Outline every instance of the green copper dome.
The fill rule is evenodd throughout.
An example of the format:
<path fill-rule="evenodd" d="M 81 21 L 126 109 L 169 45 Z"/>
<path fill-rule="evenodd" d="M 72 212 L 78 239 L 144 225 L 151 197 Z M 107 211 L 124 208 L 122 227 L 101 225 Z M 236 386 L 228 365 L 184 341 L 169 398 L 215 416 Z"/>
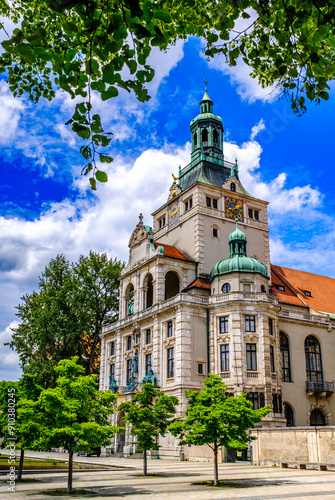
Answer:
<path fill-rule="evenodd" d="M 216 276 L 234 272 L 250 272 L 262 274 L 264 277 L 268 278 L 268 272 L 266 266 L 257 260 L 247 256 L 246 248 L 247 240 L 246 234 L 237 227 L 238 219 L 236 219 L 236 229 L 230 234 L 228 239 L 230 248 L 230 257 L 219 261 L 214 267 L 211 272 L 211 280 Z"/>
<path fill-rule="evenodd" d="M 247 241 L 247 237 L 245 233 L 238 228 L 236 224 L 236 229 L 229 235 L 228 242 L 230 243 L 234 240 L 245 241 L 245 242 Z"/>
<path fill-rule="evenodd" d="M 268 279 L 268 272 L 266 266 L 260 262 L 255 259 L 250 257 L 244 256 L 235 255 L 235 256 L 222 260 L 215 265 L 211 272 L 211 279 L 214 279 L 215 276 L 226 274 L 233 272 L 248 272 L 259 273 Z"/>

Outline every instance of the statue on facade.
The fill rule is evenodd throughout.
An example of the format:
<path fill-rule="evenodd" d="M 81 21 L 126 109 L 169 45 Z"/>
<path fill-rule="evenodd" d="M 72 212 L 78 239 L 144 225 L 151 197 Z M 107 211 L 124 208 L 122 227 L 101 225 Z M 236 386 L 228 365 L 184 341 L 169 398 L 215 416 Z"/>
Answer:
<path fill-rule="evenodd" d="M 138 355 L 136 350 L 135 353 L 131 362 L 132 368 L 132 372 L 133 374 L 138 373 Z"/>
<path fill-rule="evenodd" d="M 109 389 L 115 394 L 117 392 L 118 388 L 117 383 L 114 377 L 110 373 L 109 378 Z"/>
<path fill-rule="evenodd" d="M 130 379 L 130 380 L 127 386 L 127 391 L 134 391 L 137 385 L 137 384 L 134 373 L 132 373 Z"/>
<path fill-rule="evenodd" d="M 147 375 L 143 377 L 142 382 L 143 383 L 152 383 L 154 386 L 155 388 L 157 385 L 157 376 L 155 375 L 153 370 L 151 366 L 150 367 L 149 371 Z"/>

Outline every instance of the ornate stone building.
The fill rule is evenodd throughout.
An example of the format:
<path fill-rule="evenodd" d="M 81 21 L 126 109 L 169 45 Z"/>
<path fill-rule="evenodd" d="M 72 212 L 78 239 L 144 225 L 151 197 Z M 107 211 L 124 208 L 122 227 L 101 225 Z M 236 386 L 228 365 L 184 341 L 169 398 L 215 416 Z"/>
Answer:
<path fill-rule="evenodd" d="M 129 261 L 121 276 L 119 321 L 104 328 L 102 336 L 100 388 L 116 391 L 120 401 L 131 398 L 145 380 L 153 381 L 162 391 L 180 398 L 180 413 L 186 408 L 185 389 L 201 389 L 203 380 L 209 372 L 219 374 L 224 380 L 229 394 L 247 393 L 255 408 L 268 403 L 274 409 L 262 422 L 263 426 L 334 425 L 334 367 L 333 354 L 335 350 L 335 280 L 277 266 L 271 266 L 268 235 L 267 202 L 254 197 L 245 190 L 240 179 L 237 164 L 225 161 L 223 151 L 223 127 L 221 118 L 213 114 L 213 104 L 206 90 L 200 105 L 200 114 L 191 121 L 192 150 L 190 164 L 180 170 L 169 191 L 166 203 L 153 212 L 153 227 L 143 224 L 142 215 L 129 240 Z M 180 450 L 172 436 L 161 439 L 160 456 L 178 456 Z M 119 452 L 134 439 L 126 433 L 116 435 L 115 446 Z M 122 425 L 122 415 L 115 415 L 115 423 Z M 188 455 L 206 453 L 199 449 L 195 452 L 187 449 Z"/>

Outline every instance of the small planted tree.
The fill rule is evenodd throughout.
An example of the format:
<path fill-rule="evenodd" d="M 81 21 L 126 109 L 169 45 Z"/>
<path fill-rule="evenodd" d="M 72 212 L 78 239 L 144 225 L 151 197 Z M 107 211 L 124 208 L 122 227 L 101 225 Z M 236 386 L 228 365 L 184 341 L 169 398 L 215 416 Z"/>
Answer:
<path fill-rule="evenodd" d="M 72 476 L 73 452 L 88 451 L 90 447 L 103 446 L 109 444 L 109 439 L 118 429 L 110 425 L 109 417 L 114 411 L 115 395 L 108 391 L 98 391 L 96 385 L 96 375 L 83 376 L 84 367 L 77 364 L 78 356 L 71 359 L 60 361 L 55 369 L 58 376 L 56 387 L 43 390 L 36 401 L 25 399 L 20 401 L 19 417 L 27 435 L 32 431 L 35 437 L 33 441 L 29 443 L 31 448 L 35 450 L 50 450 L 55 447 L 63 447 L 69 452 L 68 484 L 67 492 L 72 494 Z"/>
<path fill-rule="evenodd" d="M 176 411 L 175 407 L 179 402 L 178 398 L 174 396 L 168 396 L 161 392 L 155 389 L 153 384 L 146 382 L 143 386 L 143 392 L 136 393 L 130 402 L 124 402 L 119 405 L 118 410 L 125 413 L 123 420 L 132 425 L 131 434 L 137 437 L 137 442 L 140 451 L 143 451 L 143 474 L 147 476 L 147 451 L 152 449 L 157 450 L 161 447 L 157 443 L 157 437 L 160 435 L 164 436 L 168 427 L 172 422 Z"/>
<path fill-rule="evenodd" d="M 267 406 L 254 411 L 244 393 L 234 397 L 226 397 L 226 387 L 220 376 L 209 374 L 208 378 L 204 380 L 205 388 L 201 391 L 186 391 L 185 395 L 189 399 L 187 408 L 185 412 L 186 418 L 182 420 L 176 420 L 168 427 L 171 434 L 180 438 L 180 444 L 192 444 L 198 446 L 206 444 L 213 450 L 214 458 L 214 485 L 218 485 L 218 453 L 219 447 L 245 449 L 250 438 L 248 431 L 272 410 Z"/>
<path fill-rule="evenodd" d="M 0 438 L 3 438 L 2 445 L 13 451 L 19 449 L 20 451 L 20 456 L 17 481 L 21 481 L 23 468 L 24 456 L 24 450 L 29 448 L 33 442 L 35 435 L 32 421 L 28 430 L 25 422 L 20 419 L 17 412 L 21 400 L 26 399 L 37 400 L 42 388 L 35 383 L 35 376 L 25 373 L 19 382 L 8 382 L 4 381 L 0 382 Z M 14 456 L 11 452 L 11 459 L 10 463 L 14 463 Z"/>

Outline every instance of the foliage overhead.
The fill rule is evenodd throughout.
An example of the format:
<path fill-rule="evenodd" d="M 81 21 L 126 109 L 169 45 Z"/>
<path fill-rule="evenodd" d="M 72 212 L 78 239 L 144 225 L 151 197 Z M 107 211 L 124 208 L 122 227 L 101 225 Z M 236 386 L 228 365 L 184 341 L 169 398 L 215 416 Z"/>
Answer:
<path fill-rule="evenodd" d="M 91 252 L 88 257 L 81 256 L 76 264 L 69 263 L 63 255 L 59 255 L 48 264 L 39 280 L 39 290 L 23 296 L 17 314 L 22 322 L 13 330 L 12 341 L 8 344 L 18 352 L 23 372 L 36 374 L 38 382 L 45 387 L 55 385 L 56 374 L 54 369 L 59 360 L 77 355 L 80 363 L 85 369 L 86 374 L 97 371 L 100 351 L 100 335 L 103 324 L 116 321 L 118 312 L 118 293 L 119 279 L 123 263 L 115 259 L 108 259 L 107 255 Z"/>
<path fill-rule="evenodd" d="M 243 394 L 233 397 L 226 397 L 226 386 L 219 375 L 210 374 L 204 381 L 205 388 L 201 391 L 186 391 L 185 395 L 189 399 L 184 420 L 177 420 L 170 425 L 169 430 L 172 434 L 179 437 L 181 445 L 192 444 L 198 446 L 207 445 L 214 451 L 214 483 L 217 484 L 217 455 L 219 447 L 245 449 L 249 440 L 249 429 L 254 427 L 256 423 L 262 420 L 271 410 L 268 406 L 255 410 L 251 409 L 252 405 Z"/>
<path fill-rule="evenodd" d="M 155 389 L 153 384 L 149 383 L 143 383 L 143 391 L 135 394 L 131 401 L 121 403 L 117 410 L 125 413 L 123 420 L 132 425 L 131 434 L 137 437 L 137 443 L 140 451 L 144 451 L 144 476 L 147 472 L 146 457 L 146 450 L 158 450 L 160 446 L 157 442 L 158 435 L 164 436 L 169 425 L 171 424 L 176 411 L 175 407 L 179 402 L 177 397 L 167 395 L 162 392 Z"/>
<path fill-rule="evenodd" d="M 18 414 L 27 435 L 31 434 L 35 437 L 33 441 L 30 440 L 30 448 L 38 451 L 61 447 L 67 450 L 69 454 L 68 494 L 72 492 L 72 466 L 73 452 L 88 451 L 89 448 L 108 445 L 110 439 L 116 431 L 116 427 L 111 426 L 109 416 L 114 413 L 114 404 L 117 397 L 109 391 L 97 391 L 96 374 L 84 376 L 84 368 L 78 364 L 78 356 L 59 362 L 55 369 L 57 376 L 56 387 L 43 390 L 36 401 L 28 399 L 21 400 Z"/>
<path fill-rule="evenodd" d="M 111 143 L 111 133 L 104 131 L 100 117 L 92 108 L 92 92 L 96 92 L 104 101 L 117 97 L 120 91 L 134 92 L 139 101 L 144 102 L 150 99 L 145 85 L 154 78 L 154 71 L 150 66 L 150 54 L 153 47 L 165 50 L 179 39 L 185 39 L 191 35 L 203 37 L 207 45 L 205 52 L 209 58 L 221 53 L 229 66 L 235 66 L 240 56 L 250 68 L 251 73 L 264 87 L 275 85 L 290 99 L 293 111 L 299 113 L 306 111 L 306 98 L 315 103 L 328 99 L 329 81 L 335 78 L 335 23 L 334 0 L 275 0 L 271 2 L 260 0 L 227 0 L 220 2 L 213 0 L 104 0 L 3 0 L 0 5 L 0 15 L 19 24 L 11 36 L 6 31 L 6 21 L 1 26 L 8 36 L 2 43 L 4 51 L 0 56 L 0 71 L 5 73 L 11 90 L 16 96 L 25 93 L 36 103 L 40 97 L 52 100 L 59 89 L 76 99 L 73 115 L 67 123 L 78 136 L 88 142 L 80 150 L 86 162 L 82 172 L 90 175 L 91 188 L 96 190 L 96 181 L 107 182 L 107 174 L 99 169 L 96 162 L 110 163 L 113 159 L 102 150 Z"/>

